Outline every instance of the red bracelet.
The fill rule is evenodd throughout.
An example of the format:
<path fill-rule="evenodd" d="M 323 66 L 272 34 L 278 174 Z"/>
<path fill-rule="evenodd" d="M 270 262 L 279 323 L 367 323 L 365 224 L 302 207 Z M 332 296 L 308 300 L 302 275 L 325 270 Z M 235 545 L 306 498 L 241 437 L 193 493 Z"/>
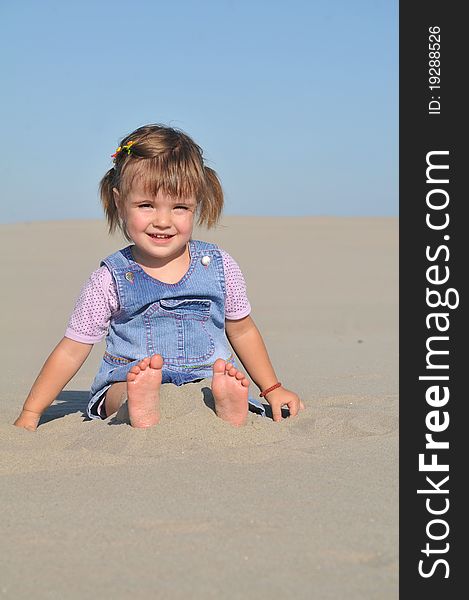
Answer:
<path fill-rule="evenodd" d="M 277 382 L 276 384 L 266 390 L 261 392 L 259 395 L 260 397 L 264 397 L 269 393 L 282 385 L 280 382 Z"/>

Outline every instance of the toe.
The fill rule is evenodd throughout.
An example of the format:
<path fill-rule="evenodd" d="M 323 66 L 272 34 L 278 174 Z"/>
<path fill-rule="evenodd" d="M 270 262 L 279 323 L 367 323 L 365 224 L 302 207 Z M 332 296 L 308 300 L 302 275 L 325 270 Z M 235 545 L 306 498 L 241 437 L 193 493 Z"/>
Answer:
<path fill-rule="evenodd" d="M 150 359 L 151 358 L 147 357 L 140 361 L 141 362 L 137 365 L 139 366 L 141 370 L 145 370 L 149 365 L 150 363 Z"/>
<path fill-rule="evenodd" d="M 157 354 L 156 354 L 152 356 L 150 360 L 150 364 L 151 368 L 156 369 L 161 369 L 163 365 L 163 359 L 161 355 Z"/>
<path fill-rule="evenodd" d="M 222 359 L 217 359 L 213 365 L 213 373 L 216 374 L 223 374 L 225 371 L 225 361 Z"/>
<path fill-rule="evenodd" d="M 240 372 L 242 371 L 237 371 L 237 373 L 235 375 L 236 379 L 241 380 L 246 377 L 245 376 L 244 373 Z"/>
<path fill-rule="evenodd" d="M 233 368 L 229 369 L 228 374 L 233 377 L 238 373 L 237 369 L 235 367 L 231 367 Z"/>
<path fill-rule="evenodd" d="M 133 365 L 129 371 L 129 373 L 134 373 L 132 374 L 138 375 L 139 374 L 141 370 L 139 365 Z"/>

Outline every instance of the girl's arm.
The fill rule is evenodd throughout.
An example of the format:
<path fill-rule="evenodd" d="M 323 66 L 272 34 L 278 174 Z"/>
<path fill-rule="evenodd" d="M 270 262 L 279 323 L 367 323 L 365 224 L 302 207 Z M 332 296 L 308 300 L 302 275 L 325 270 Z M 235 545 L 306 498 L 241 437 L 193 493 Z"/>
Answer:
<path fill-rule="evenodd" d="M 15 426 L 24 428 L 32 431 L 36 430 L 38 423 L 43 412 L 54 400 L 66 385 L 79 370 L 88 356 L 94 345 L 82 343 L 64 337 L 52 352 L 46 361 L 31 389 L 24 404 L 22 412 L 15 422 Z"/>
<path fill-rule="evenodd" d="M 225 320 L 225 330 L 230 343 L 254 383 L 263 391 L 276 384 L 278 380 L 271 362 L 264 342 L 260 333 L 251 317 L 248 316 L 240 320 Z M 280 386 L 265 396 L 272 409 L 274 421 L 281 421 L 281 405 L 287 405 L 292 416 L 296 415 L 299 409 L 305 407 L 296 394 Z"/>

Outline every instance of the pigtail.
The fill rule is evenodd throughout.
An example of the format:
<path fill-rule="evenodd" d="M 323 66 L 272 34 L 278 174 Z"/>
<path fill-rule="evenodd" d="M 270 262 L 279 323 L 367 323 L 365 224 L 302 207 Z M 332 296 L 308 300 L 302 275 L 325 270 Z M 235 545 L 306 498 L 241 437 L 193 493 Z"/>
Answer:
<path fill-rule="evenodd" d="M 115 169 L 111 168 L 100 181 L 99 189 L 101 200 L 107 220 L 109 233 L 112 234 L 119 225 L 119 218 L 114 199 L 113 189 L 115 186 Z"/>
<path fill-rule="evenodd" d="M 205 225 L 209 228 L 213 227 L 218 221 L 221 215 L 224 203 L 224 196 L 221 183 L 215 171 L 208 167 L 204 167 L 205 177 L 205 189 L 199 204 L 199 212 L 198 225 Z"/>

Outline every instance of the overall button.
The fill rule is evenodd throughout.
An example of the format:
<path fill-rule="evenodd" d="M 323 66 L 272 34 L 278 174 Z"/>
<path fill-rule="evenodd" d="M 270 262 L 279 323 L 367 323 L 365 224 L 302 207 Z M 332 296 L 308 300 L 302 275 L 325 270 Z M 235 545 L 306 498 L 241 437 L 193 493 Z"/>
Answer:
<path fill-rule="evenodd" d="M 201 258 L 201 262 L 204 266 L 208 266 L 210 263 L 211 259 L 210 257 L 206 255 Z"/>
<path fill-rule="evenodd" d="M 134 274 L 131 272 L 126 272 L 125 275 L 125 279 L 131 283 L 135 282 L 134 281 Z"/>

